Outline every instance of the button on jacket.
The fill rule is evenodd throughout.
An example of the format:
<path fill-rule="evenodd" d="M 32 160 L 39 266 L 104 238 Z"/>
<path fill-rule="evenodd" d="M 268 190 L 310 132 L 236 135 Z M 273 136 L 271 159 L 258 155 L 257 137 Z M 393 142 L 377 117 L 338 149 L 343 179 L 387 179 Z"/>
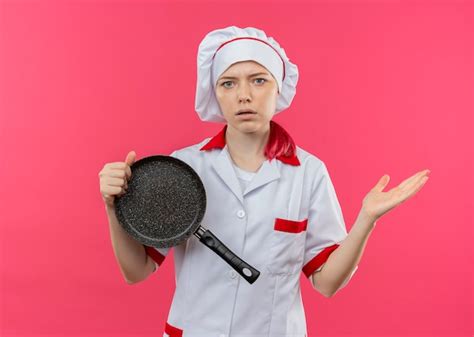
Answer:
<path fill-rule="evenodd" d="M 208 337 L 230 336 L 235 337 L 285 336 L 306 337 L 306 320 L 300 292 L 300 272 L 308 278 L 325 263 L 329 256 L 347 236 L 343 215 L 325 164 L 315 156 L 298 147 L 294 157 L 281 157 L 265 161 L 243 191 L 237 177 L 225 140 L 225 127 L 220 133 L 197 144 L 174 151 L 171 155 L 187 163 L 198 173 L 205 187 L 207 199 L 207 207 L 201 225 L 210 230 L 233 252 L 260 272 L 259 278 L 251 285 L 245 280 L 222 259 L 197 239 L 194 235 L 180 245 L 170 248 L 145 247 L 148 255 L 154 259 L 158 269 L 170 250 L 174 249 L 176 288 L 164 330 L 163 336 Z M 355 269 L 342 286 L 345 286 L 357 269 Z"/>

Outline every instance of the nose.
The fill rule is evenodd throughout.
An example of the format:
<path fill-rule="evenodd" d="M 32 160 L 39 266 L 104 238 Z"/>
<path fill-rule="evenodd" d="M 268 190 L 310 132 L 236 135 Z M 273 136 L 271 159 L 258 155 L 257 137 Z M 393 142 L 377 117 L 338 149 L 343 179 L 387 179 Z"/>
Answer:
<path fill-rule="evenodd" d="M 242 85 L 240 88 L 239 92 L 238 90 L 238 95 L 239 103 L 246 102 L 250 102 L 251 100 L 249 86 L 247 85 Z"/>

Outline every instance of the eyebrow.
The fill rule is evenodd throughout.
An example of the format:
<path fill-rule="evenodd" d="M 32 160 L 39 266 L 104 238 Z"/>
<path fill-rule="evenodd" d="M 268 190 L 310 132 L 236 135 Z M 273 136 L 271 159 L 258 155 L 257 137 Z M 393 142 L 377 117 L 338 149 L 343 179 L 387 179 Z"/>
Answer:
<path fill-rule="evenodd" d="M 258 73 L 254 73 L 249 75 L 248 78 L 260 75 L 268 75 L 268 73 L 260 72 Z M 219 81 L 225 79 L 237 79 L 237 77 L 225 76 L 224 76 L 220 78 Z"/>

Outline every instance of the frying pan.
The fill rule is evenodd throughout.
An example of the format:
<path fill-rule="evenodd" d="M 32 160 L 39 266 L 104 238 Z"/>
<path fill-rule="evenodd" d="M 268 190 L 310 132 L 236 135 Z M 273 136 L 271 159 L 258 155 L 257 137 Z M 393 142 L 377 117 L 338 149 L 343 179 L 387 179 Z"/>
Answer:
<path fill-rule="evenodd" d="M 171 156 L 155 155 L 142 158 L 130 166 L 132 173 L 126 193 L 116 197 L 114 202 L 117 218 L 120 224 L 129 235 L 137 241 L 145 245 L 160 248 L 166 248 L 179 245 L 193 234 L 205 245 L 223 259 L 246 280 L 251 284 L 258 278 L 260 272 L 241 259 L 223 244 L 212 232 L 200 225 L 206 211 L 206 194 L 204 186 L 198 174 L 187 163 Z"/>

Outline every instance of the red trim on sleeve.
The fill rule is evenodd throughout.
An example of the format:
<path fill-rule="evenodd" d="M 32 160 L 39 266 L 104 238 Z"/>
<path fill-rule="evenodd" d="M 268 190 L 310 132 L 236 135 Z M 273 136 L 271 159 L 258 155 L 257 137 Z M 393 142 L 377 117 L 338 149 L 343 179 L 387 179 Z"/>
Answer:
<path fill-rule="evenodd" d="M 161 265 L 164 260 L 166 256 L 162 254 L 152 247 L 151 247 L 144 245 L 147 255 L 148 255 L 159 265 Z"/>
<path fill-rule="evenodd" d="M 275 230 L 293 233 L 299 233 L 306 230 L 307 226 L 308 219 L 300 220 L 302 221 L 297 221 L 279 218 L 275 218 L 274 228 Z"/>
<path fill-rule="evenodd" d="M 324 249 L 304 266 L 302 270 L 304 274 L 308 277 L 324 263 L 326 262 L 329 256 L 333 251 L 339 247 L 339 244 L 334 244 L 334 245 L 327 247 Z"/>
<path fill-rule="evenodd" d="M 182 337 L 183 333 L 183 330 L 173 326 L 166 322 L 165 327 L 165 333 L 169 335 L 169 337 Z"/>

